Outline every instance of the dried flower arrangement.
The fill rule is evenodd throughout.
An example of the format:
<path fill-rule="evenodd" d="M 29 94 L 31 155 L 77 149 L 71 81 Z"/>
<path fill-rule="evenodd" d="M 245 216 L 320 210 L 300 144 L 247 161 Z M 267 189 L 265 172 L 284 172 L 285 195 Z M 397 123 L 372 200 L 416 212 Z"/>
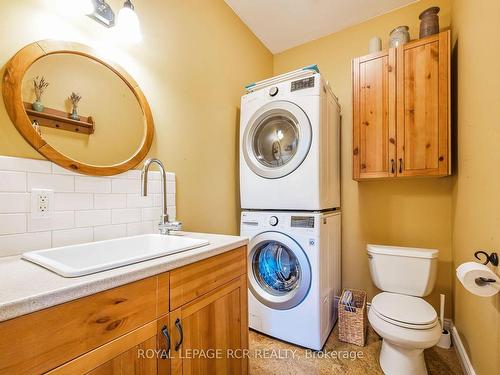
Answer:
<path fill-rule="evenodd" d="M 38 76 L 33 79 L 33 83 L 36 100 L 38 102 L 40 102 L 43 94 L 45 90 L 49 85 L 49 84 L 42 75 L 42 77 Z"/>
<path fill-rule="evenodd" d="M 69 99 L 71 103 L 73 108 L 70 117 L 71 118 L 75 120 L 79 120 L 80 118 L 77 113 L 77 109 L 79 102 L 82 98 L 80 95 L 74 92 L 72 92 L 68 99 Z"/>

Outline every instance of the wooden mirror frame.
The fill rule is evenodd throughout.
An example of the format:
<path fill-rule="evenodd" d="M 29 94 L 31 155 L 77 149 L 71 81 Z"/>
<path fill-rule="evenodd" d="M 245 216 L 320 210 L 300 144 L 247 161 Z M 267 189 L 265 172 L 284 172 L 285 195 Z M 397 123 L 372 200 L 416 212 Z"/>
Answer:
<path fill-rule="evenodd" d="M 27 45 L 16 53 L 8 62 L 4 73 L 2 90 L 4 103 L 9 116 L 14 125 L 27 142 L 37 151 L 51 161 L 69 170 L 87 175 L 106 176 L 122 173 L 135 167 L 145 158 L 151 146 L 154 134 L 154 126 L 152 114 L 147 100 L 135 80 L 120 66 L 102 57 L 98 57 L 98 53 L 90 47 L 79 43 L 54 40 L 43 40 Z M 88 164 L 74 160 L 58 151 L 47 143 L 34 128 L 23 105 L 22 88 L 23 79 L 30 66 L 43 57 L 53 54 L 74 54 L 87 57 L 105 66 L 122 79 L 134 94 L 144 114 L 144 135 L 140 146 L 130 158 L 120 163 L 107 166 L 101 166 Z"/>

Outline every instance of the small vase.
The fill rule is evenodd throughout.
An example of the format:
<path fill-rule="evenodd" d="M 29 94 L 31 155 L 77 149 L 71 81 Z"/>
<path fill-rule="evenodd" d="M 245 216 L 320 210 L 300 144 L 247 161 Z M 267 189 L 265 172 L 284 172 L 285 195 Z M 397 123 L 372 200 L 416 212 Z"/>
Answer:
<path fill-rule="evenodd" d="M 390 46 L 392 49 L 405 44 L 410 41 L 409 27 L 407 26 L 400 26 L 393 29 L 390 33 Z"/>
<path fill-rule="evenodd" d="M 44 110 L 44 106 L 41 101 L 36 101 L 32 103 L 32 109 L 38 112 L 43 112 Z"/>
<path fill-rule="evenodd" d="M 71 115 L 70 113 L 70 118 L 74 120 L 79 121 L 80 119 L 79 114 L 78 116 L 76 108 L 73 108 Z"/>

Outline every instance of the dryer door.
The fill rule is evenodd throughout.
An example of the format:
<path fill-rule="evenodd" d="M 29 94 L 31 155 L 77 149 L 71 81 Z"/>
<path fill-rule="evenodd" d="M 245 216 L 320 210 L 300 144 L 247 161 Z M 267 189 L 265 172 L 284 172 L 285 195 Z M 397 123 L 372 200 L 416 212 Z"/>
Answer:
<path fill-rule="evenodd" d="M 270 308 L 282 310 L 290 309 L 300 304 L 306 297 L 311 285 L 311 270 L 309 262 L 305 253 L 298 243 L 285 234 L 277 232 L 264 232 L 254 237 L 250 243 L 248 265 L 249 288 L 252 294 L 262 303 Z"/>
<path fill-rule="evenodd" d="M 300 166 L 309 152 L 312 136 L 312 129 L 309 119 L 303 110 L 297 105 L 287 101 L 274 101 L 263 106 L 252 116 L 245 130 L 241 147 L 246 163 L 253 172 L 264 178 L 274 179 L 283 177 L 291 173 Z"/>

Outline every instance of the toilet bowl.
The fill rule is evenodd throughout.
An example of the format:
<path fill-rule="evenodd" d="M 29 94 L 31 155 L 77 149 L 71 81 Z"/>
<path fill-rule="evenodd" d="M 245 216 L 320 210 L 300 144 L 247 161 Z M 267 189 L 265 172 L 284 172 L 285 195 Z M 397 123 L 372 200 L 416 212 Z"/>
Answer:
<path fill-rule="evenodd" d="M 441 330 L 436 313 L 432 306 L 421 298 L 384 292 L 374 297 L 369 311 L 368 318 L 372 327 L 383 339 L 380 357 L 380 364 L 385 374 L 389 375 L 394 374 L 427 374 L 423 351 L 437 344 L 441 335 Z"/>
<path fill-rule="evenodd" d="M 372 279 L 377 287 L 383 291 L 374 297 L 369 310 L 368 317 L 371 326 L 383 339 L 380 357 L 380 365 L 386 375 L 426 375 L 427 371 L 423 351 L 437 344 L 441 335 L 441 329 L 435 309 L 421 297 L 429 295 L 434 286 L 437 269 L 437 259 L 438 251 L 433 249 L 423 249 L 373 245 L 368 245 L 368 255 Z"/>

